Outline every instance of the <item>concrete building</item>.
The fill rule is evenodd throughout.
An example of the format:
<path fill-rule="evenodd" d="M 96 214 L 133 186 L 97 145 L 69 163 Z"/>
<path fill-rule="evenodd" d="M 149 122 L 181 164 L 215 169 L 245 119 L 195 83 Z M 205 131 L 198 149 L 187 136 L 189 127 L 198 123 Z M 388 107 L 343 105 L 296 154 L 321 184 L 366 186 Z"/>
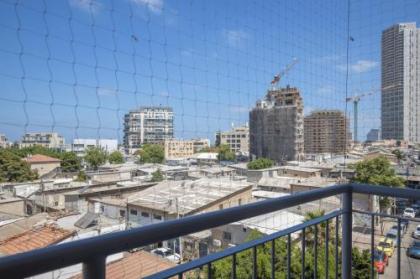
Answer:
<path fill-rule="evenodd" d="M 304 118 L 304 149 L 306 154 L 321 153 L 328 153 L 341 154 L 345 152 L 349 145 L 350 141 L 348 129 L 349 129 L 349 122 L 342 111 L 335 110 L 323 110 L 319 111 L 315 111 Z"/>
<path fill-rule="evenodd" d="M 39 154 L 34 154 L 36 155 L 31 155 L 24 159 L 30 166 L 31 170 L 35 171 L 38 173 L 39 177 L 41 177 L 59 168 L 61 164 L 61 160 L 51 157 Z"/>
<path fill-rule="evenodd" d="M 212 179 L 208 178 L 203 178 L 198 180 L 164 181 L 137 194 L 128 197 L 129 223 L 133 226 L 141 226 L 173 219 L 184 216 L 217 210 L 247 203 L 251 200 L 252 184 L 244 180 L 235 180 L 228 178 L 221 177 Z"/>
<path fill-rule="evenodd" d="M 303 102 L 298 89 L 287 86 L 287 87 L 274 90 L 269 90 L 264 99 L 257 102 L 256 107 L 252 109 L 249 116 L 250 122 L 250 156 L 254 157 L 266 157 L 278 162 L 282 162 L 290 160 L 300 160 L 304 158 L 304 135 Z"/>
<path fill-rule="evenodd" d="M 72 144 L 71 149 L 74 152 L 79 156 L 84 156 L 87 149 L 90 148 L 99 148 L 107 152 L 107 153 L 111 153 L 118 150 L 118 140 L 116 139 L 74 139 Z"/>
<path fill-rule="evenodd" d="M 20 146 L 22 148 L 34 146 L 42 146 L 47 148 L 56 149 L 60 149 L 64 147 L 65 141 L 63 137 L 57 133 L 53 132 L 34 132 L 30 133 L 26 133 L 23 137 L 21 141 Z"/>
<path fill-rule="evenodd" d="M 192 139 L 193 143 L 194 153 L 198 152 L 206 148 L 209 148 L 210 146 L 210 140 L 208 139 Z"/>
<path fill-rule="evenodd" d="M 245 155 L 249 155 L 249 127 L 247 125 L 239 127 L 233 127 L 231 131 L 219 132 L 216 135 L 216 144 L 219 145 L 221 144 L 229 146 L 231 151 L 236 154 Z"/>
<path fill-rule="evenodd" d="M 381 74 L 382 82 L 381 110 L 382 132 L 382 139 L 388 139 L 405 140 L 411 142 L 420 142 L 420 29 L 416 28 L 416 23 L 398 23 L 386 29 L 382 32 Z"/>
<path fill-rule="evenodd" d="M 5 135 L 4 134 L 0 134 L 0 148 L 7 148 L 9 144 L 7 139 Z"/>
<path fill-rule="evenodd" d="M 370 142 L 374 142 L 380 140 L 380 134 L 379 129 L 371 129 L 368 133 L 366 139 L 366 141 Z"/>
<path fill-rule="evenodd" d="M 124 118 L 124 146 L 127 153 L 132 153 L 140 148 L 142 144 L 149 143 L 153 144 L 158 143 L 162 143 L 167 139 L 172 139 L 174 134 L 173 115 L 173 110 L 169 107 L 142 107 L 138 109 L 130 111 Z"/>
<path fill-rule="evenodd" d="M 165 158 L 169 159 L 178 158 L 186 158 L 191 157 L 194 153 L 194 142 L 191 140 L 182 140 L 170 139 L 164 141 L 164 150 Z"/>

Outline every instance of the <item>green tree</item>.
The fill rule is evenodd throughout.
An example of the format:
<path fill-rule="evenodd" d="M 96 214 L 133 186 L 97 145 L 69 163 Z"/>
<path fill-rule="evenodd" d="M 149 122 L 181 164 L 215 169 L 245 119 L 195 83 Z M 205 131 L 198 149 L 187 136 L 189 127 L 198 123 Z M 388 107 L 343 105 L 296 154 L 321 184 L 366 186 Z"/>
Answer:
<path fill-rule="evenodd" d="M 76 172 L 80 170 L 81 168 L 81 159 L 73 152 L 65 152 L 60 155 L 61 162 L 61 170 L 64 172 Z"/>
<path fill-rule="evenodd" d="M 257 159 L 248 163 L 247 165 L 248 169 L 256 170 L 268 168 L 272 167 L 274 164 L 274 163 L 271 159 L 265 158 L 261 158 Z"/>
<path fill-rule="evenodd" d="M 139 162 L 144 163 L 162 163 L 164 160 L 164 149 L 161 145 L 153 144 L 144 144 L 141 149 L 137 152 L 139 156 Z"/>
<path fill-rule="evenodd" d="M 231 151 L 229 145 L 223 144 L 219 146 L 218 147 L 218 160 L 221 161 L 234 161 L 236 158 L 235 154 Z"/>
<path fill-rule="evenodd" d="M 2 149 L 0 152 L 0 182 L 21 182 L 34 180 L 38 178 L 37 173 L 31 170 L 29 165 L 22 158 L 10 151 L 6 149 Z"/>
<path fill-rule="evenodd" d="M 114 164 L 120 164 L 124 162 L 124 159 L 122 153 L 118 151 L 115 151 L 111 153 L 108 158 L 109 163 Z"/>
<path fill-rule="evenodd" d="M 361 183 L 394 187 L 401 187 L 405 185 L 405 180 L 401 177 L 397 176 L 394 169 L 391 166 L 390 162 L 385 156 L 381 156 L 371 159 L 366 159 L 352 166 L 355 170 L 355 176 L 353 179 L 354 182 Z M 382 210 L 388 209 L 391 203 L 388 197 L 381 197 L 379 202 Z"/>
<path fill-rule="evenodd" d="M 399 150 L 400 149 L 396 149 L 392 151 L 392 155 L 393 153 L 396 157 L 398 161 L 399 162 L 405 158 L 405 157 L 404 153 Z"/>
<path fill-rule="evenodd" d="M 80 170 L 75 180 L 75 181 L 82 182 L 87 181 L 88 178 L 86 174 L 83 170 Z"/>
<path fill-rule="evenodd" d="M 364 279 L 369 279 L 370 277 L 370 270 L 371 254 L 369 250 L 365 250 L 361 251 L 357 248 L 353 248 L 352 251 L 352 276 L 353 278 Z"/>
<path fill-rule="evenodd" d="M 102 149 L 98 148 L 88 148 L 85 155 L 84 159 L 91 169 L 97 170 L 99 166 L 100 166 L 106 163 L 107 159 L 107 155 Z"/>
<path fill-rule="evenodd" d="M 151 181 L 154 182 L 159 182 L 164 180 L 164 177 L 162 171 L 159 169 L 156 170 L 156 171 L 152 173 L 152 177 Z"/>

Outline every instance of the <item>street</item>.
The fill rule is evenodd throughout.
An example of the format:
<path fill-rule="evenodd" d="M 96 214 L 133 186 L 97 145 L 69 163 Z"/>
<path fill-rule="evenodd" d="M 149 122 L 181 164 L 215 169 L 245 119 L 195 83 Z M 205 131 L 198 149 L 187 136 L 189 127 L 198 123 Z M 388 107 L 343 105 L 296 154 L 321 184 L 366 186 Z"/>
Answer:
<path fill-rule="evenodd" d="M 401 248 L 401 278 L 405 278 L 410 279 L 420 278 L 420 260 L 418 259 L 411 258 L 406 255 L 406 251 L 414 239 L 411 236 L 413 231 L 415 230 L 416 226 L 420 224 L 419 222 L 410 222 L 407 232 L 403 236 Z M 390 258 L 389 265 L 385 270 L 385 274 L 379 276 L 379 278 L 388 278 L 390 279 L 397 278 L 397 249 L 396 249 L 393 256 Z"/>

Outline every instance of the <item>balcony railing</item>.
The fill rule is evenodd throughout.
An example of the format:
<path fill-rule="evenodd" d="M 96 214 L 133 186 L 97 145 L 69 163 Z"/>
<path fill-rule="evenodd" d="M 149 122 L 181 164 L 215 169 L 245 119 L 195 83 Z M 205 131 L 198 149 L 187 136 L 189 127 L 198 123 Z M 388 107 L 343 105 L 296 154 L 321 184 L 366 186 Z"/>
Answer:
<path fill-rule="evenodd" d="M 315 234 L 314 241 L 317 242 L 318 224 L 326 222 L 325 237 L 325 258 L 329 258 L 329 223 L 336 222 L 334 248 L 335 278 L 340 277 L 346 279 L 352 278 L 352 217 L 354 212 L 371 215 L 371 253 L 374 247 L 374 217 L 381 213 L 355 211 L 352 207 L 352 194 L 355 193 L 411 199 L 420 199 L 420 191 L 415 190 L 356 184 L 345 184 L 295 194 L 285 197 L 277 198 L 212 212 L 191 216 L 184 218 L 99 236 L 58 245 L 6 257 L 0 258 L 0 274 L 2 278 L 22 278 L 50 271 L 83 262 L 83 272 L 84 278 L 105 278 L 106 257 L 112 254 L 152 244 L 253 217 L 341 194 L 342 202 L 341 209 L 329 213 L 323 216 L 258 239 L 221 251 L 152 275 L 147 278 L 168 278 L 176 276 L 181 279 L 188 272 L 195 269 L 205 267 L 207 271 L 207 277 L 212 279 L 212 262 L 228 257 L 232 257 L 231 277 L 236 278 L 237 254 L 247 249 L 252 249 L 252 278 L 257 278 L 257 246 L 266 244 L 271 245 L 271 263 L 274 268 L 276 261 L 275 248 L 275 240 L 281 237 L 287 237 L 287 258 L 285 269 L 289 279 L 291 267 L 291 234 L 295 232 L 302 232 L 301 243 L 301 265 L 305 268 L 305 230 L 310 227 L 315 227 Z M 397 243 L 397 268 L 395 278 L 401 278 L 401 241 Z M 317 278 L 317 246 L 315 242 L 315 260 L 314 277 Z M 373 261 L 373 252 L 371 258 L 371 278 L 375 276 Z M 401 227 L 401 220 L 406 219 L 399 216 L 391 216 L 399 221 L 397 226 Z M 339 255 L 339 236 L 341 232 L 341 255 Z M 275 277 L 274 269 L 271 268 L 271 278 Z M 398 229 L 398 241 L 402 238 Z M 328 265 L 330 261 L 326 260 L 324 264 Z M 330 269 L 326 266 L 326 273 Z M 341 264 L 341 270 L 338 269 Z"/>

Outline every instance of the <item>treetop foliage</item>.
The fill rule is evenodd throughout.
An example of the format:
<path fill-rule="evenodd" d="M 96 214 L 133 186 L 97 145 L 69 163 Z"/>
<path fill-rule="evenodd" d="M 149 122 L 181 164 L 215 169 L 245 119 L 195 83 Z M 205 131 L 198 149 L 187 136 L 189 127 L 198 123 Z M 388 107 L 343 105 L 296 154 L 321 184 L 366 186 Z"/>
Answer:
<path fill-rule="evenodd" d="M 248 169 L 256 170 L 268 168 L 272 167 L 274 164 L 274 163 L 271 159 L 265 158 L 261 158 L 254 160 L 248 163 L 247 165 Z"/>

